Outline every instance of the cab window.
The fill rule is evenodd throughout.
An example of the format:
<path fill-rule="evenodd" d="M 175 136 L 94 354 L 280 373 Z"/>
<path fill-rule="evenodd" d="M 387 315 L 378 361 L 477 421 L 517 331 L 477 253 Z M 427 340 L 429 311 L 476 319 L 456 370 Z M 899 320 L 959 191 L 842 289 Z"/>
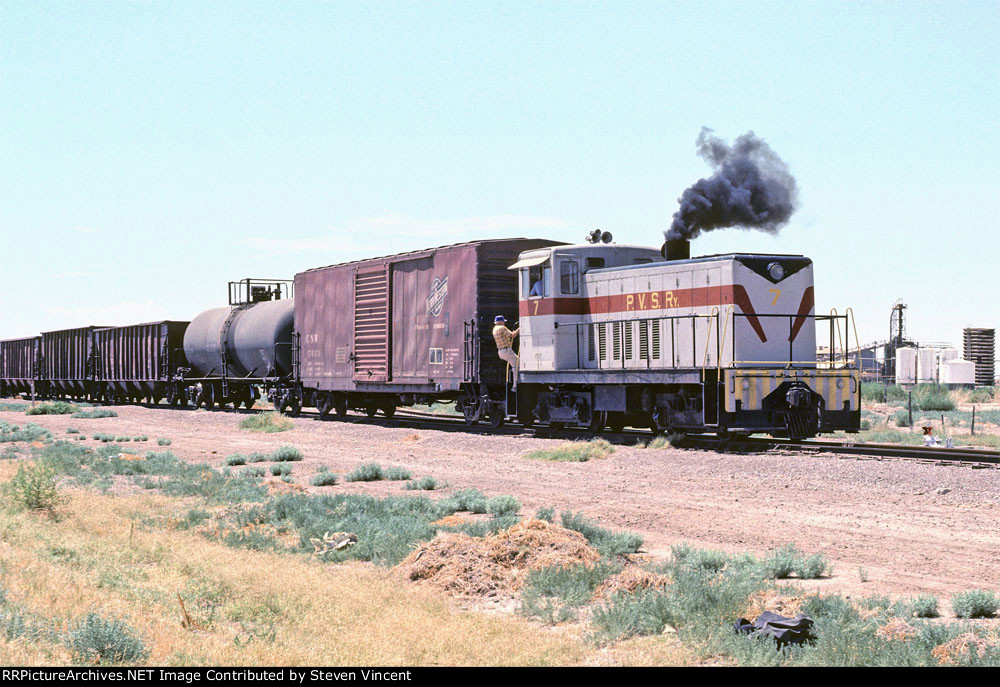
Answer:
<path fill-rule="evenodd" d="M 576 261 L 568 260 L 563 260 L 560 265 L 560 290 L 562 294 L 579 294 L 579 276 L 580 272 L 579 265 Z"/>
<path fill-rule="evenodd" d="M 550 296 L 551 288 L 551 267 L 547 264 L 533 266 L 522 270 L 522 297 L 527 298 L 540 298 Z"/>

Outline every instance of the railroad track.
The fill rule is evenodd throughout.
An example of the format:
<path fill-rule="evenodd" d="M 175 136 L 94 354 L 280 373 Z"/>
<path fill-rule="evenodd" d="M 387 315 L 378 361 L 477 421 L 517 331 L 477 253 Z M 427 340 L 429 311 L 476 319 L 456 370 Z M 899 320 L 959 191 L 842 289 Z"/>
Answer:
<path fill-rule="evenodd" d="M 959 464 L 969 464 L 974 467 L 987 467 L 1000 468 L 1000 451 L 967 447 L 918 446 L 830 440 L 794 440 L 758 437 L 732 440 L 709 435 L 689 435 L 679 447 L 739 452 L 756 452 L 774 450 L 785 450 L 806 453 L 832 453 L 879 458 L 911 459 L 936 463 Z M 397 414 L 408 417 L 444 421 L 472 429 L 464 424 L 463 416 L 430 413 L 406 410 L 397 410 Z M 642 431 L 628 431 L 616 433 L 603 433 L 599 435 L 616 443 L 631 443 L 648 440 L 651 433 Z M 557 430 L 539 429 L 546 436 L 557 438 L 570 438 L 590 435 L 586 430 L 575 429 Z M 483 433 L 502 432 L 509 435 L 533 431 L 516 425 L 506 425 L 498 430 L 489 429 Z"/>
<path fill-rule="evenodd" d="M 828 453 L 877 459 L 905 459 L 937 464 L 966 465 L 976 468 L 1000 468 L 1000 451 L 967 447 L 953 448 L 871 443 L 819 439 L 801 440 L 755 437 L 727 439 L 715 435 L 688 435 L 678 447 L 739 453 L 777 451 L 791 451 L 801 453 Z M 566 439 L 580 439 L 594 437 L 587 430 L 574 428 L 554 429 L 543 426 L 525 427 L 515 423 L 505 423 L 501 428 L 493 428 L 486 424 L 467 425 L 462 415 L 425 412 L 399 408 L 393 418 L 378 417 L 372 418 L 356 413 L 344 418 L 329 416 L 323 420 L 379 424 L 387 427 L 402 424 L 431 429 L 491 435 L 514 436 L 528 434 L 541 438 Z M 599 436 L 613 443 L 627 445 L 645 442 L 652 438 L 649 431 L 628 430 L 621 432 L 602 432 Z M 318 411 L 303 410 L 301 415 L 320 419 Z M 264 411 L 258 410 L 238 410 L 241 415 Z"/>

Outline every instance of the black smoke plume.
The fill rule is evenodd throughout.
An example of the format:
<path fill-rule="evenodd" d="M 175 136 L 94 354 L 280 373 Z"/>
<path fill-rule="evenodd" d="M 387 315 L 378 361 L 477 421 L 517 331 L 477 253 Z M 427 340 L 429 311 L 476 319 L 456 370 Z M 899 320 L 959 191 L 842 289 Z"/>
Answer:
<path fill-rule="evenodd" d="M 697 140 L 697 152 L 713 167 L 714 173 L 710 177 L 701 179 L 685 191 L 678 200 L 680 205 L 666 234 L 667 239 L 691 239 L 706 231 L 729 227 L 756 229 L 776 233 L 790 218 L 797 206 L 797 185 L 787 166 L 762 139 L 757 138 L 752 131 L 740 136 L 732 145 L 713 135 L 711 129 L 703 128 Z"/>

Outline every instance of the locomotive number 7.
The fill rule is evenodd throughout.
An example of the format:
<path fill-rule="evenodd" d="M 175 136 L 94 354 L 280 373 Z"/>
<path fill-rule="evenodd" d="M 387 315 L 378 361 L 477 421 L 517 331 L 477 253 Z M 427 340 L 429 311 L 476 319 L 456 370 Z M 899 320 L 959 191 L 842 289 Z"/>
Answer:
<path fill-rule="evenodd" d="M 536 300 L 535 302 L 534 300 L 534 313 L 532 314 L 537 315 L 538 313 L 539 305 L 540 301 Z"/>
<path fill-rule="evenodd" d="M 781 289 L 769 289 L 769 293 L 773 293 L 774 295 L 774 299 L 772 302 L 772 306 L 777 304 L 775 303 L 777 303 L 781 293 Z"/>

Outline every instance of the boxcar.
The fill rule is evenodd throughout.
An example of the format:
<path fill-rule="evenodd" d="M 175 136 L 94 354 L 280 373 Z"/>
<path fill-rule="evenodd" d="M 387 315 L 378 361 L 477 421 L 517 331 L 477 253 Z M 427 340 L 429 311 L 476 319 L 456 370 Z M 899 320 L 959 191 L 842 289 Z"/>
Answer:
<path fill-rule="evenodd" d="M 0 396 L 4 396 L 30 392 L 32 388 L 32 383 L 38 380 L 38 369 L 41 337 L 35 337 L 0 341 Z"/>
<path fill-rule="evenodd" d="M 392 415 L 397 405 L 458 398 L 478 384 L 502 384 L 506 366 L 494 355 L 479 355 L 481 345 L 494 346 L 491 335 L 494 316 L 503 314 L 512 325 L 517 318 L 517 276 L 507 269 L 523 251 L 559 244 L 551 240 L 518 238 L 478 241 L 313 269 L 295 276 L 295 323 L 298 375 L 304 404 L 316 406 L 323 415 L 335 408 L 339 415 L 352 408 Z"/>
<path fill-rule="evenodd" d="M 187 365 L 183 347 L 184 335 L 189 322 L 163 321 L 135 325 L 94 330 L 94 378 L 96 395 L 106 400 L 149 398 L 154 404 L 166 397 L 172 400 L 176 397 L 176 390 L 172 388 L 172 382 L 179 369 Z"/>

